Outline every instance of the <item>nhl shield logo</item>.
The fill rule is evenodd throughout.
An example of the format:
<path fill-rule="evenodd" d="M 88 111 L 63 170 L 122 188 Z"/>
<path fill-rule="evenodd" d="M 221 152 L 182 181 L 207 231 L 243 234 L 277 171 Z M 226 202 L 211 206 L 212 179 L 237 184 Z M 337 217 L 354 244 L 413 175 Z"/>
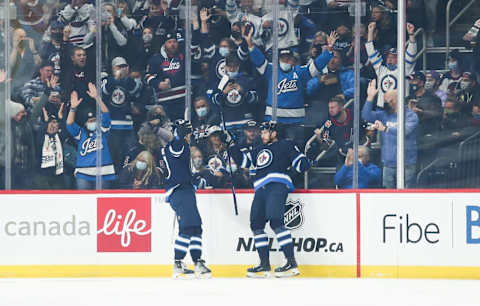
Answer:
<path fill-rule="evenodd" d="M 293 200 L 288 200 L 286 204 L 284 216 L 284 223 L 286 228 L 290 230 L 294 230 L 299 228 L 303 225 L 304 221 L 303 209 L 303 205 L 299 200 L 291 201 Z"/>

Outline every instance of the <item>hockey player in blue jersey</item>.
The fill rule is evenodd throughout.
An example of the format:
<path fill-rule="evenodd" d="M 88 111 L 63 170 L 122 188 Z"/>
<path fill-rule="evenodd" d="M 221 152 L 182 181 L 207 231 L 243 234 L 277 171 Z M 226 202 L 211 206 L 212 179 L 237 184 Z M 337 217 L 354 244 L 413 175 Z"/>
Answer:
<path fill-rule="evenodd" d="M 280 130 L 275 121 L 262 123 L 261 130 L 262 145 L 256 147 L 250 152 L 242 152 L 235 144 L 231 149 L 235 162 L 243 168 L 247 168 L 253 165 L 256 169 L 254 184 L 255 193 L 250 213 L 250 226 L 254 236 L 255 246 L 260 258 L 260 265 L 247 269 L 247 277 L 261 278 L 270 276 L 271 268 L 269 258 L 269 244 L 268 237 L 264 230 L 267 222 L 275 233 L 279 245 L 286 258 L 286 264 L 275 269 L 275 277 L 291 277 L 299 274 L 294 254 L 292 237 L 289 231 L 285 226 L 284 221 L 285 204 L 289 192 L 293 191 L 294 187 L 291 179 L 287 173 L 290 168 L 300 173 L 306 171 L 310 166 L 309 162 L 292 141 L 280 138 Z"/>
<path fill-rule="evenodd" d="M 244 36 L 248 46 L 252 63 L 256 66 L 258 72 L 266 78 L 269 83 L 268 88 L 268 99 L 265 114 L 265 120 L 271 120 L 272 112 L 272 85 L 277 89 L 278 103 L 277 114 L 279 123 L 292 124 L 296 124 L 303 123 L 305 117 L 304 94 L 307 82 L 318 74 L 328 63 L 333 54 L 333 47 L 338 37 L 336 32 L 332 32 L 327 40 L 329 49 L 325 51 L 309 64 L 304 66 L 295 65 L 295 57 L 290 49 L 280 49 L 279 60 L 278 84 L 272 84 L 272 64 L 267 61 L 264 55 L 255 45 L 252 40 L 252 30 Z"/>
<path fill-rule="evenodd" d="M 207 278 L 211 276 L 211 270 L 205 265 L 205 261 L 201 259 L 202 251 L 202 222 L 198 211 L 195 194 L 195 189 L 192 183 L 191 159 L 189 142 L 192 131 L 192 126 L 190 122 L 182 119 L 175 120 L 174 131 L 174 138 L 162 150 L 162 158 L 165 164 L 165 178 L 166 200 L 170 205 L 176 214 L 179 225 L 179 234 L 175 241 L 174 252 L 174 257 L 175 261 L 173 271 L 173 278 L 190 278 L 195 275 L 198 278 Z M 183 260 L 189 250 L 196 269 L 193 271 L 187 268 Z"/>

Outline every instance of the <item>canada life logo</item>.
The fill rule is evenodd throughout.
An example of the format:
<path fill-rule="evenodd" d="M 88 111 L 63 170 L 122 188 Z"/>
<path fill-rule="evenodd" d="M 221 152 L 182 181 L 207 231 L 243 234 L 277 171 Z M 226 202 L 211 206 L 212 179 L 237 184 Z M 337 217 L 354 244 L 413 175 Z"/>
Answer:
<path fill-rule="evenodd" d="M 114 197 L 110 198 L 97 198 L 97 252 L 151 252 L 151 198 L 125 198 Z"/>

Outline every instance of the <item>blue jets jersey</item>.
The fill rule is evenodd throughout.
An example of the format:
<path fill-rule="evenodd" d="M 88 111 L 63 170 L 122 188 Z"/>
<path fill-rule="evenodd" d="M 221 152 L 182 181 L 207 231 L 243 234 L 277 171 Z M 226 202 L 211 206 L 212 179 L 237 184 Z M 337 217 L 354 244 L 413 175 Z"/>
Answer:
<path fill-rule="evenodd" d="M 101 120 L 101 144 L 99 144 L 99 139 L 96 132 L 90 132 L 75 123 L 66 126 L 68 131 L 78 143 L 77 154 L 77 162 L 75 172 L 76 177 L 88 180 L 96 180 L 96 176 L 97 174 L 101 175 L 103 180 L 113 180 L 116 178 L 114 168 L 108 146 L 108 140 L 111 122 L 109 113 L 102 113 Z M 101 160 L 102 164 L 98 172 L 97 169 L 97 150 L 101 150 Z"/>
<path fill-rule="evenodd" d="M 310 79 L 318 74 L 328 63 L 333 54 L 327 50 L 317 57 L 313 62 L 308 65 L 302 66 L 297 65 L 291 71 L 287 72 L 278 69 L 278 84 L 275 85 L 278 98 L 277 114 L 279 123 L 303 123 L 305 117 L 304 98 L 304 94 L 307 83 Z M 265 114 L 265 120 L 271 120 L 272 110 L 272 64 L 267 61 L 261 51 L 256 47 L 249 51 L 251 60 L 257 68 L 258 72 L 264 76 L 269 81 L 268 90 L 268 99 Z"/>
<path fill-rule="evenodd" d="M 286 172 L 291 168 L 300 173 L 308 170 L 310 164 L 305 156 L 291 140 L 281 140 L 265 145 L 263 144 L 254 148 L 251 152 L 241 152 L 238 146 L 232 147 L 232 154 L 237 164 L 244 168 L 249 168 L 252 164 L 256 170 L 254 185 L 255 191 L 260 188 L 272 182 L 284 183 L 289 189 L 289 191 L 293 191 L 294 187 L 291 178 Z"/>
<path fill-rule="evenodd" d="M 166 202 L 169 202 L 169 198 L 170 196 L 176 188 L 182 185 L 192 185 L 192 176 L 190 160 L 191 160 L 190 153 L 190 146 L 182 139 L 175 137 L 172 141 L 165 146 L 161 151 L 163 161 L 165 165 L 165 170 L 164 174 L 165 176 Z"/>
<path fill-rule="evenodd" d="M 132 107 L 133 98 L 141 89 L 141 83 L 136 83 L 133 79 L 129 77 L 121 79 L 116 79 L 111 76 L 102 80 L 102 96 L 109 109 L 112 121 L 111 126 L 112 130 L 133 130 Z"/>

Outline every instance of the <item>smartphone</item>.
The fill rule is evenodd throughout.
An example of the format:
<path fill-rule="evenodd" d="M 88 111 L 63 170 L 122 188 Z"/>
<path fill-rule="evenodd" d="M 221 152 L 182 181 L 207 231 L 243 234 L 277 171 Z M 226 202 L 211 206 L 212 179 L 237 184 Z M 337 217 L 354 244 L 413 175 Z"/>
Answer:
<path fill-rule="evenodd" d="M 245 25 L 245 35 L 248 35 L 250 32 L 252 28 L 252 27 L 251 23 L 247 22 Z"/>

